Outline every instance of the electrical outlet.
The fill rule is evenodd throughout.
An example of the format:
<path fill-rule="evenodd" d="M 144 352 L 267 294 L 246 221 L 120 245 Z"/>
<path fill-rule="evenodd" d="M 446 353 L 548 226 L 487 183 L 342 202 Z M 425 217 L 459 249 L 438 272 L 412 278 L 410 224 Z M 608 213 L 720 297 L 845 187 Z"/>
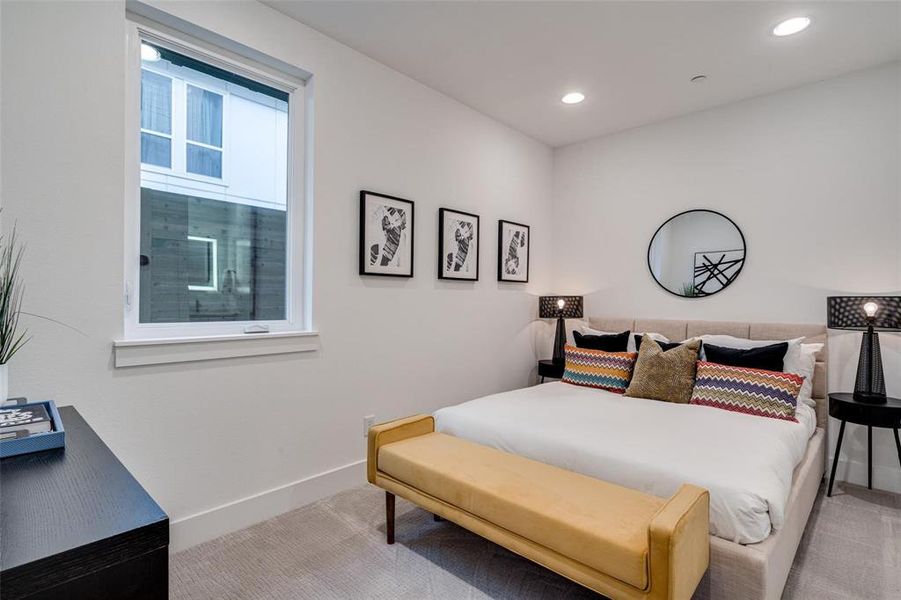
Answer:
<path fill-rule="evenodd" d="M 363 417 L 363 421 L 364 425 L 363 430 L 363 437 L 368 437 L 369 430 L 375 423 L 375 415 L 368 415 Z"/>

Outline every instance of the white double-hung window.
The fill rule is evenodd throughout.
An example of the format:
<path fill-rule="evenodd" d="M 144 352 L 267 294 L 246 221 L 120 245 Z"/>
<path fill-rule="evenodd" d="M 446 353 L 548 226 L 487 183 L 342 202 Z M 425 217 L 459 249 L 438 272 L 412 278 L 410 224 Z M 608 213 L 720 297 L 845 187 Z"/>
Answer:
<path fill-rule="evenodd" d="M 180 341 L 264 333 L 287 334 L 311 330 L 304 273 L 305 246 L 308 241 L 304 176 L 304 81 L 196 41 L 177 38 L 134 24 L 130 31 L 130 66 L 126 155 L 130 166 L 126 199 L 126 310 L 125 337 L 116 347 L 149 340 Z"/>

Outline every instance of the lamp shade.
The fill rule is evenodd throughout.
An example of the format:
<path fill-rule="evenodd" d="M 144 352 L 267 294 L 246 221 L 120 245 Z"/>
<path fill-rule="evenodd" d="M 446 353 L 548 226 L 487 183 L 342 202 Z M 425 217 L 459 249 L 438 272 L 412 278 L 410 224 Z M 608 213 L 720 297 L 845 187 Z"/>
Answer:
<path fill-rule="evenodd" d="M 879 331 L 901 331 L 901 297 L 897 296 L 832 296 L 827 298 L 827 327 L 831 329 L 853 330 L 866 331 L 869 325 L 864 305 L 871 302 L 878 306 L 873 321 L 873 329 Z"/>
<path fill-rule="evenodd" d="M 556 318 L 561 317 L 565 319 L 583 317 L 583 296 L 567 296 L 555 295 L 553 296 L 543 296 L 539 297 L 539 318 Z M 564 300 L 564 305 L 561 311 L 558 305 L 559 300 Z"/>

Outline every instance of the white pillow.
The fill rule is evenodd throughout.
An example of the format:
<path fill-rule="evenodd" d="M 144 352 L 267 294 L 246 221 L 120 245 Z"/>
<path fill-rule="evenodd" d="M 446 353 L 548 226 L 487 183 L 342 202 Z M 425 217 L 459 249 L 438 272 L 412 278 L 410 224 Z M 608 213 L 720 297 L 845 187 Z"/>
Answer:
<path fill-rule="evenodd" d="M 815 407 L 816 403 L 812 398 L 812 382 L 814 374 L 817 354 L 825 345 L 821 343 L 813 344 L 802 344 L 800 361 L 797 369 L 790 371 L 786 368 L 785 370 L 802 376 L 805 378 L 798 397 L 805 404 L 811 407 Z"/>
<path fill-rule="evenodd" d="M 574 331 L 577 330 L 583 335 L 610 335 L 613 333 L 592 329 L 586 324 L 582 324 L 582 325 L 574 329 Z M 575 336 L 573 336 L 573 340 L 572 344 L 575 345 Z"/>
<path fill-rule="evenodd" d="M 583 325 L 580 332 L 584 335 L 615 335 L 623 332 L 609 332 L 592 329 L 586 325 Z M 635 340 L 635 335 L 644 335 L 644 333 L 634 332 L 630 332 L 626 352 L 637 352 Z M 666 337 L 658 333 L 652 332 L 647 332 L 648 335 L 657 342 L 661 342 L 668 343 L 670 340 Z"/>
<path fill-rule="evenodd" d="M 627 350 L 630 352 L 638 352 L 635 336 L 642 336 L 646 334 L 658 343 L 669 343 L 670 341 L 667 337 L 655 332 L 633 332 L 629 339 L 629 346 Z"/>
<path fill-rule="evenodd" d="M 584 321 L 574 319 L 566 320 L 565 321 L 566 345 L 575 345 L 573 332 L 577 331 L 581 332 L 584 325 Z"/>
<path fill-rule="evenodd" d="M 610 332 L 607 332 L 593 329 L 588 326 L 583 324 L 580 328 L 580 332 L 584 335 L 610 335 Z"/>

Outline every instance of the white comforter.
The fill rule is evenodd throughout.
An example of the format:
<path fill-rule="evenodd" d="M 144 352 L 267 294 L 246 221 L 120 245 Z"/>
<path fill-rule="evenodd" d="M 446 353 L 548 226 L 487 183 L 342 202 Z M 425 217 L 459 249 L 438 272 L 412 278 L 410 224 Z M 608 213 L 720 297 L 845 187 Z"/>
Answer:
<path fill-rule="evenodd" d="M 761 541 L 782 525 L 795 466 L 800 462 L 816 426 L 814 410 L 802 404 L 797 413 L 798 423 L 746 415 L 715 408 L 630 398 L 604 391 L 557 382 L 484 397 L 436 411 L 437 430 L 664 498 L 671 496 L 682 483 L 692 483 L 710 490 L 712 535 L 745 544 Z"/>

